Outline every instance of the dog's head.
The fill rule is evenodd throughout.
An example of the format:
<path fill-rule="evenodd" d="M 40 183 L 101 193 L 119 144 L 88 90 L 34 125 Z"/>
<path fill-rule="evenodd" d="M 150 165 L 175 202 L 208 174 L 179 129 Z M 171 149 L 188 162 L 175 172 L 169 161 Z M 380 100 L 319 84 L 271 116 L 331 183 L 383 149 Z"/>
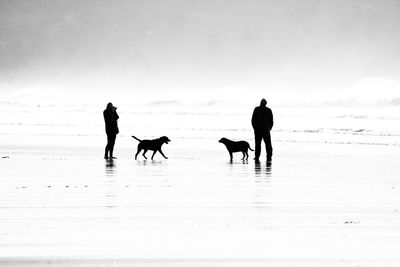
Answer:
<path fill-rule="evenodd" d="M 221 138 L 219 141 L 220 143 L 225 144 L 227 143 L 228 139 L 226 138 Z"/>
<path fill-rule="evenodd" d="M 163 143 L 164 143 L 168 144 L 171 140 L 166 136 L 163 136 L 158 139 Z"/>

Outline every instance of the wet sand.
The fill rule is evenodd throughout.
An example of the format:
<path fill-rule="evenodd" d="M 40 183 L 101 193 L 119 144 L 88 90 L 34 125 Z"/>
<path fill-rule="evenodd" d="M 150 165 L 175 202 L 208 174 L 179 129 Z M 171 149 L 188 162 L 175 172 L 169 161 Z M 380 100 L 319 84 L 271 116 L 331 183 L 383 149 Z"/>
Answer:
<path fill-rule="evenodd" d="M 396 147 L 359 145 L 306 144 L 276 143 L 273 165 L 262 162 L 259 166 L 251 160 L 243 163 L 237 153 L 232 164 L 228 162 L 228 154 L 222 146 L 218 149 L 195 149 L 174 148 L 172 144 L 163 150 L 170 159 L 166 160 L 157 155 L 155 160 L 133 160 L 133 150 L 129 148 L 116 149 L 119 159 L 107 162 L 101 158 L 102 148 L 85 149 L 81 148 L 58 149 L 2 147 L 0 190 L 0 266 L 7 266 L 277 266 L 400 266 L 400 163 L 400 150 Z"/>

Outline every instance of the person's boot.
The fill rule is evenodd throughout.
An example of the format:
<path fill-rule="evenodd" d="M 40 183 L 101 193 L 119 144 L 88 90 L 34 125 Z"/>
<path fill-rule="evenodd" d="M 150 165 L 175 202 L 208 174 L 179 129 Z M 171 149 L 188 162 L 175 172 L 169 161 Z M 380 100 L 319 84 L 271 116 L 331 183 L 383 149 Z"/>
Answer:
<path fill-rule="evenodd" d="M 108 158 L 113 159 L 117 159 L 117 158 L 113 156 L 113 150 L 114 149 L 110 150 L 110 157 Z"/>

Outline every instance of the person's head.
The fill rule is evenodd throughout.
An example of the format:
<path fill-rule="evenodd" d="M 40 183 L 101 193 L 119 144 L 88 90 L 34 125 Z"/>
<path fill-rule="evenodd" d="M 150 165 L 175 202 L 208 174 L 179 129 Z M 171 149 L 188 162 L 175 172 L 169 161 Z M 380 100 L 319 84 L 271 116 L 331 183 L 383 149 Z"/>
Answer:
<path fill-rule="evenodd" d="M 105 109 L 109 110 L 113 110 L 114 108 L 113 104 L 111 102 L 107 104 L 107 108 Z"/>
<path fill-rule="evenodd" d="M 260 106 L 266 106 L 267 102 L 264 98 L 263 98 L 260 103 Z"/>

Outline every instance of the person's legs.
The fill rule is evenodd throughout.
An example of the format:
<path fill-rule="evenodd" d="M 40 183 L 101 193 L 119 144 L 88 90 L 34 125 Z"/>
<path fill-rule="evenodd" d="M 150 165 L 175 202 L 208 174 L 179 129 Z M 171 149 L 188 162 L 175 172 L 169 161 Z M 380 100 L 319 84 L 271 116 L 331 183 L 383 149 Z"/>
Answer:
<path fill-rule="evenodd" d="M 265 135 L 264 140 L 266 148 L 267 157 L 267 161 L 271 161 L 272 159 L 272 153 L 273 151 L 271 142 L 271 138 L 270 131 L 268 131 Z"/>
<path fill-rule="evenodd" d="M 255 137 L 255 160 L 258 160 L 260 156 L 261 152 L 261 144 L 262 138 L 261 134 L 255 131 L 254 133 Z"/>
<path fill-rule="evenodd" d="M 111 134 L 110 137 L 110 142 L 109 140 L 110 148 L 109 146 L 110 154 L 110 158 L 113 158 L 113 152 L 116 138 L 116 134 Z"/>
<path fill-rule="evenodd" d="M 109 151 L 108 147 L 108 143 L 105 148 L 105 152 L 104 157 L 106 160 L 108 157 L 108 149 Z"/>
<path fill-rule="evenodd" d="M 110 146 L 111 137 L 110 134 L 107 134 L 107 144 L 105 148 L 105 152 L 104 157 L 106 159 L 108 159 L 109 156 Z"/>

